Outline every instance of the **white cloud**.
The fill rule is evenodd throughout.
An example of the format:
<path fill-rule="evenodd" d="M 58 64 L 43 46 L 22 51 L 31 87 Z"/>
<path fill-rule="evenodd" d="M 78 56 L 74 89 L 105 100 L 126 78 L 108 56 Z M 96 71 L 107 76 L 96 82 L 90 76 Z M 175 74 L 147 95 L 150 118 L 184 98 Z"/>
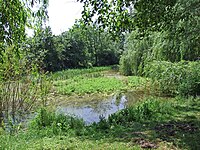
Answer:
<path fill-rule="evenodd" d="M 75 21 L 75 19 L 80 19 L 81 17 L 81 13 L 83 9 L 83 4 L 76 2 L 76 0 L 49 0 L 49 6 L 48 10 L 49 18 L 49 25 L 51 26 L 53 34 L 57 35 L 63 32 L 68 30 L 68 29 L 72 27 Z"/>

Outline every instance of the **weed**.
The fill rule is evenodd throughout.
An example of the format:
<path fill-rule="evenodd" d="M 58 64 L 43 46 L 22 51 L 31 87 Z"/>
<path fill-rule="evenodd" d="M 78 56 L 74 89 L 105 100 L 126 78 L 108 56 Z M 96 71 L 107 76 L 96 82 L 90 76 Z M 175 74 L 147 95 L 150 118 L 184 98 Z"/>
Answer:
<path fill-rule="evenodd" d="M 62 114 L 57 114 L 53 112 L 47 111 L 47 109 L 43 108 L 41 108 L 38 113 L 36 117 L 31 121 L 30 125 L 30 129 L 42 130 L 43 129 L 48 129 L 52 131 L 53 131 L 54 134 L 60 134 L 62 132 L 66 132 L 70 130 L 70 129 L 74 129 L 74 130 L 78 129 L 82 129 L 84 126 L 84 124 L 82 120 L 70 116 L 66 116 Z"/>

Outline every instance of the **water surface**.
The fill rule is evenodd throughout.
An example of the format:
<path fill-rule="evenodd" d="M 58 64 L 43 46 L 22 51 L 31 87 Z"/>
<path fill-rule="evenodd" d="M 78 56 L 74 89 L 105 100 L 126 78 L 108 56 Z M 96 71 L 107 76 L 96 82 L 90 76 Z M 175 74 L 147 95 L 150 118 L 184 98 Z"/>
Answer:
<path fill-rule="evenodd" d="M 126 95 L 121 94 L 123 95 L 118 95 L 110 96 L 109 98 L 101 100 L 94 100 L 87 102 L 81 102 L 81 103 L 77 105 L 77 103 L 72 103 L 65 106 L 65 105 L 60 106 L 57 108 L 57 112 L 62 113 L 66 115 L 70 115 L 75 116 L 84 120 L 86 124 L 90 124 L 94 122 L 99 122 L 100 120 L 100 118 L 108 118 L 108 116 L 116 112 L 125 108 L 126 108 L 128 100 L 127 99 Z"/>

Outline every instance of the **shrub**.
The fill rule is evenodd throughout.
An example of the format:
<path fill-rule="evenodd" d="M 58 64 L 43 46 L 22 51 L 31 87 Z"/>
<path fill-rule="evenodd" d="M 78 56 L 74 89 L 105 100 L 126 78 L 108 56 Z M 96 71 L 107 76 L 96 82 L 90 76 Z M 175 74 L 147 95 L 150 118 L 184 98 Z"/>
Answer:
<path fill-rule="evenodd" d="M 146 77 L 151 77 L 149 78 L 153 79 L 153 84 L 157 84 L 159 89 L 162 93 L 173 95 L 180 95 L 184 96 L 193 95 L 193 96 L 200 95 L 200 64 L 199 62 L 195 62 L 183 61 L 177 63 L 173 63 L 165 61 L 154 61 L 145 66 L 145 73 Z"/>
<path fill-rule="evenodd" d="M 19 114 L 23 114 L 23 111 L 27 113 L 35 108 L 36 104 L 41 103 L 46 105 L 47 95 L 51 87 L 51 81 L 46 78 L 46 75 L 39 71 L 38 64 L 39 62 L 36 60 L 31 60 L 28 58 L 29 53 L 28 51 L 24 51 L 15 45 L 9 45 L 11 46 L 6 46 L 2 49 L 0 57 L 0 126 L 2 126 L 2 122 L 7 123 L 7 120 L 12 120 L 12 125 L 16 124 L 21 118 Z"/>

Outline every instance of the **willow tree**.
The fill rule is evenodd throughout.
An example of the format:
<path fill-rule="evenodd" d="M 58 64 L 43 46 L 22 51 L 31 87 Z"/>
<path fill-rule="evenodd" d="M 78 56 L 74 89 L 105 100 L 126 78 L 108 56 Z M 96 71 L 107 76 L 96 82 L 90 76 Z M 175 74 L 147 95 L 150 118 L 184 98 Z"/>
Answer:
<path fill-rule="evenodd" d="M 31 28 L 37 30 L 44 22 L 48 18 L 46 9 L 48 5 L 48 0 L 41 0 L 37 1 L 33 0 L 0 0 L 0 127 L 3 120 L 3 112 L 6 108 L 10 107 L 8 103 L 9 97 L 10 95 L 12 98 L 12 109 L 14 112 L 17 106 L 14 106 L 15 101 L 13 100 L 18 100 L 17 104 L 19 108 L 20 108 L 25 99 L 21 100 L 20 96 L 24 93 L 20 93 L 21 89 L 21 85 L 14 81 L 22 80 L 21 76 L 26 76 L 30 69 L 30 64 L 27 59 L 26 54 L 26 48 L 25 50 L 21 48 L 26 38 L 26 29 Z M 33 11 L 33 6 L 37 6 L 37 11 Z M 31 90 L 28 88 L 27 93 Z M 16 84 L 17 88 L 13 88 Z M 18 91 L 18 95 L 16 94 Z"/>

